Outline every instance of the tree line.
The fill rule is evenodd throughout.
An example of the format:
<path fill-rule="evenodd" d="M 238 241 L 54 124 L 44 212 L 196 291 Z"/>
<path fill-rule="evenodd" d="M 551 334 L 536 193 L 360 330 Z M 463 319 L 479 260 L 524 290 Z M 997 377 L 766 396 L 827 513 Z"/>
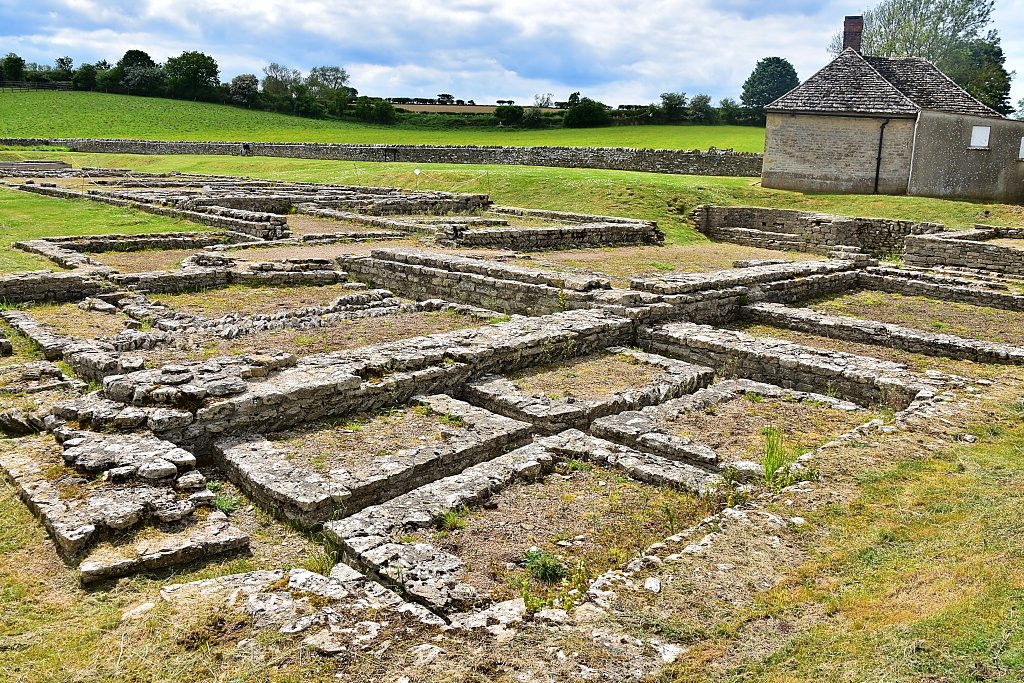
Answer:
<path fill-rule="evenodd" d="M 59 57 L 51 67 L 28 62 L 11 52 L 0 60 L 0 81 L 37 82 L 70 82 L 76 90 L 154 97 L 163 97 L 229 104 L 314 118 L 347 117 L 378 123 L 390 123 L 396 121 L 396 112 L 391 104 L 378 98 L 360 97 L 356 89 L 349 85 L 349 74 L 339 66 L 316 66 L 305 75 L 300 71 L 273 62 L 264 69 L 262 79 L 254 74 L 242 74 L 225 83 L 220 81 L 218 64 L 212 56 L 196 51 L 187 51 L 160 64 L 143 50 L 129 49 L 114 65 L 104 60 L 75 67 L 72 57 Z"/>

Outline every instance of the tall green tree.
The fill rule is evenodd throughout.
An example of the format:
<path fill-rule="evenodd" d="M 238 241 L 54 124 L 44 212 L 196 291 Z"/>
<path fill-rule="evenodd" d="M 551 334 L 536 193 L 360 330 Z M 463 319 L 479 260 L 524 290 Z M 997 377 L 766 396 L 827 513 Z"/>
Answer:
<path fill-rule="evenodd" d="M 68 56 L 63 56 L 55 59 L 54 77 L 63 81 L 71 80 L 74 73 L 73 59 Z"/>
<path fill-rule="evenodd" d="M 1010 98 L 1011 80 L 1015 74 L 1005 69 L 1005 57 L 997 32 L 991 31 L 986 38 L 973 40 L 964 45 L 961 54 L 946 68 L 946 74 L 976 98 L 1001 114 L 1006 115 L 1014 111 Z"/>
<path fill-rule="evenodd" d="M 687 115 L 687 95 L 683 92 L 667 92 L 660 95 L 661 102 L 660 109 L 661 116 L 665 122 L 672 123 L 677 123 L 683 121 Z"/>
<path fill-rule="evenodd" d="M 168 59 L 164 67 L 168 90 L 173 97 L 196 100 L 212 98 L 219 83 L 219 68 L 216 61 L 210 56 L 200 52 L 192 51 L 187 51 L 176 57 Z"/>
<path fill-rule="evenodd" d="M 611 118 L 607 108 L 604 104 L 586 97 L 581 97 L 576 104 L 569 107 L 563 117 L 563 126 L 570 128 L 598 127 L 610 124 Z"/>
<path fill-rule="evenodd" d="M 878 5 L 863 12 L 864 26 L 862 37 L 862 52 L 868 55 L 890 57 L 924 57 L 945 72 L 961 57 L 965 45 L 984 36 L 984 32 L 991 22 L 994 0 L 882 0 Z M 831 50 L 838 54 L 842 45 L 842 33 L 832 38 Z"/>
<path fill-rule="evenodd" d="M 229 85 L 229 96 L 232 103 L 250 107 L 257 101 L 259 94 L 259 80 L 255 74 L 240 74 L 232 79 Z"/>
<path fill-rule="evenodd" d="M 9 81 L 25 81 L 25 76 L 26 64 L 25 60 L 16 54 L 12 52 L 6 55 L 0 62 L 0 70 L 3 74 L 3 79 Z"/>
<path fill-rule="evenodd" d="M 714 124 L 718 122 L 718 112 L 712 105 L 710 96 L 706 94 L 697 94 L 690 101 L 688 109 L 687 119 L 697 124 L 708 125 Z"/>
<path fill-rule="evenodd" d="M 76 90 L 81 90 L 88 91 L 96 89 L 97 85 L 97 75 L 98 71 L 95 64 L 82 64 L 72 77 L 73 85 Z"/>
<path fill-rule="evenodd" d="M 799 85 L 799 81 L 796 70 L 788 60 L 780 57 L 767 57 L 758 61 L 754 69 L 743 85 L 741 99 L 743 105 L 752 109 L 757 116 L 764 118 L 764 107 Z"/>

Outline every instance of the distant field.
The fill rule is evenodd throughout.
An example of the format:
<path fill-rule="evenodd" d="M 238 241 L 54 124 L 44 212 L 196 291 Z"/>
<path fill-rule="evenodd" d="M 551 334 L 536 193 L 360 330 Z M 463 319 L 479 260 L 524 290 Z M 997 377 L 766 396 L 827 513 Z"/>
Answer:
<path fill-rule="evenodd" d="M 174 140 L 211 140 L 265 142 L 327 142 L 369 144 L 395 144 L 600 146 L 677 149 L 731 148 L 739 151 L 762 152 L 764 145 L 764 128 L 725 126 L 625 126 L 591 129 L 516 130 L 498 129 L 435 130 L 396 126 L 375 126 L 349 122 L 315 120 L 220 105 L 163 99 L 76 92 L 19 92 L 0 94 L 0 137 L 87 137 Z"/>

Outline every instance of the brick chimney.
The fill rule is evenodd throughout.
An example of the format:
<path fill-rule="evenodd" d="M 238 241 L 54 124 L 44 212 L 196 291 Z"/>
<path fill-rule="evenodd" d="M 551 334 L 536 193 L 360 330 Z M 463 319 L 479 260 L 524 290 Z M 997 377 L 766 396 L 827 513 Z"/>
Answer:
<path fill-rule="evenodd" d="M 862 51 L 862 35 L 864 22 L 862 16 L 846 16 L 844 24 L 843 41 L 843 49 L 851 48 L 859 53 Z"/>

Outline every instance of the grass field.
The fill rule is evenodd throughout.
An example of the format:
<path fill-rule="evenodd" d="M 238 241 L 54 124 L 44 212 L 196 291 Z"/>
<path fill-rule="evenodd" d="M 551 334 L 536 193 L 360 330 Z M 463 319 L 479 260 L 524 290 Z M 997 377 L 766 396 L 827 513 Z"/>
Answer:
<path fill-rule="evenodd" d="M 323 142 L 377 144 L 396 144 L 601 146 L 678 149 L 706 149 L 711 146 L 749 152 L 762 152 L 764 145 L 764 129 L 756 127 L 722 126 L 625 126 L 591 129 L 512 130 L 498 129 L 433 130 L 399 126 L 375 126 L 350 122 L 315 120 L 213 104 L 164 99 L 77 92 L 19 92 L 0 94 L 0 137 L 78 137 L 285 142 Z"/>
<path fill-rule="evenodd" d="M 706 240 L 688 224 L 686 216 L 697 204 L 748 205 L 798 209 L 846 215 L 879 217 L 938 222 L 956 228 L 968 228 L 978 222 L 1005 225 L 1024 225 L 1024 207 L 1020 206 L 911 197 L 864 195 L 813 195 L 761 188 L 758 179 L 667 175 L 597 170 L 498 166 L 420 165 L 421 173 L 417 175 L 413 164 L 397 163 L 384 164 L 255 157 L 105 155 L 38 151 L 0 151 L 0 160 L 39 158 L 63 159 L 75 166 L 119 167 L 154 172 L 177 170 L 205 173 L 243 175 L 292 181 L 391 186 L 489 194 L 497 204 L 604 214 L 655 220 L 667 234 L 669 243 L 682 244 Z"/>
<path fill-rule="evenodd" d="M 10 272 L 27 270 L 58 269 L 54 262 L 10 247 L 13 242 L 49 236 L 118 233 L 140 233 L 205 230 L 205 227 L 191 222 L 158 216 L 84 200 L 57 200 L 48 197 L 0 188 L 0 272 Z"/>

